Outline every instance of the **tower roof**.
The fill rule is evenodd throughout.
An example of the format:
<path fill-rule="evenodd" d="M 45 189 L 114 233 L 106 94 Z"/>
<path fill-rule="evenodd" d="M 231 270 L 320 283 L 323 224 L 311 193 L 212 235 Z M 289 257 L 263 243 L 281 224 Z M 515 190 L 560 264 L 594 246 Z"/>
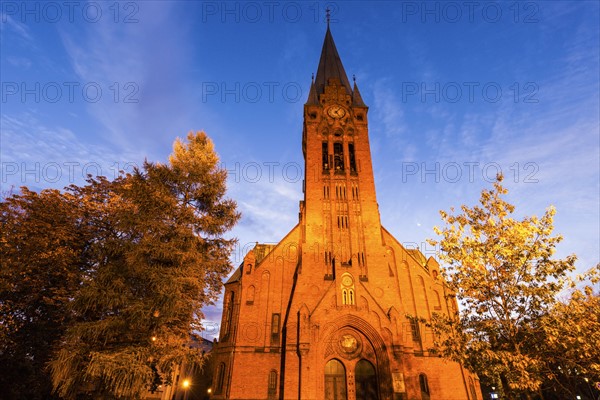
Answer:
<path fill-rule="evenodd" d="M 363 100 L 358 88 L 358 87 L 355 80 L 354 84 L 352 96 L 353 105 L 356 106 L 362 107 L 366 107 Z"/>
<path fill-rule="evenodd" d="M 324 88 L 329 78 L 337 78 L 345 88 L 348 94 L 351 95 L 352 91 L 349 81 L 337 50 L 330 30 L 328 25 L 323 45 L 315 82 L 317 93 L 320 94 L 324 92 Z"/>

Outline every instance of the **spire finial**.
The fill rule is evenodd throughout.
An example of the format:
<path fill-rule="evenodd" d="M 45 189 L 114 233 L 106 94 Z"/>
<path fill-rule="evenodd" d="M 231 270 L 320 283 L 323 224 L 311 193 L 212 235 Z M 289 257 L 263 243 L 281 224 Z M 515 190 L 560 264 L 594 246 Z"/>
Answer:
<path fill-rule="evenodd" d="M 331 11 L 329 7 L 327 7 L 325 11 L 326 11 L 326 18 L 327 26 L 329 29 L 330 19 L 331 15 L 330 14 Z"/>
<path fill-rule="evenodd" d="M 356 83 L 356 77 L 354 73 L 353 75 L 353 81 L 355 85 Z"/>
<path fill-rule="evenodd" d="M 314 83 L 314 73 L 312 73 L 311 76 L 311 83 Z"/>

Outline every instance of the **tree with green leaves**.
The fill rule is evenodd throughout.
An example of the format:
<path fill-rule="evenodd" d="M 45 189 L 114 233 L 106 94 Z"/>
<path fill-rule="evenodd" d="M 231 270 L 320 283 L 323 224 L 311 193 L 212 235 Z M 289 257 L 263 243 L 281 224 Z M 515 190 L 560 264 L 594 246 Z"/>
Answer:
<path fill-rule="evenodd" d="M 444 274 L 451 293 L 457 297 L 462 309 L 460 319 L 453 319 L 436 314 L 430 323 L 437 335 L 436 351 L 462 363 L 479 374 L 484 382 L 500 387 L 508 399 L 539 392 L 545 379 L 546 367 L 543 354 L 532 345 L 542 332 L 540 322 L 553 308 L 568 279 L 568 273 L 573 270 L 576 257 L 572 255 L 562 259 L 553 259 L 556 246 L 563 238 L 559 235 L 552 235 L 555 210 L 549 207 L 542 217 L 526 217 L 520 220 L 513 218 L 514 207 L 501 197 L 509 192 L 501 184 L 502 179 L 500 175 L 492 190 L 482 191 L 479 205 L 473 207 L 461 206 L 462 213 L 440 211 L 446 226 L 434 230 L 442 238 L 438 241 L 430 240 L 431 244 L 440 246 L 440 258 L 445 265 Z"/>
<path fill-rule="evenodd" d="M 86 186 L 70 186 L 65 193 L 53 191 L 54 195 L 73 208 L 71 220 L 65 222 L 65 233 L 53 243 L 60 251 L 42 263 L 31 259 L 38 253 L 20 251 L 28 238 L 16 232 L 2 236 L 2 252 L 8 256 L 6 273 L 1 276 L 0 310 L 2 314 L 0 335 L 14 331 L 16 327 L 29 325 L 31 315 L 22 315 L 15 303 L 8 300 L 19 284 L 19 277 L 44 277 L 49 274 L 61 275 L 61 267 L 73 272 L 73 283 L 62 291 L 63 301 L 57 308 L 64 319 L 48 317 L 48 323 L 57 325 L 58 332 L 48 344 L 53 350 L 48 368 L 55 391 L 61 398 L 136 398 L 159 383 L 168 383 L 175 366 L 201 364 L 203 356 L 189 345 L 193 335 L 201 329 L 202 307 L 215 301 L 222 287 L 222 280 L 231 269 L 228 258 L 235 240 L 222 237 L 239 219 L 235 203 L 225 197 L 226 172 L 219 167 L 213 144 L 204 133 L 189 133 L 186 142 L 177 140 L 167 164 L 145 162 L 142 168 L 111 181 L 101 177 L 89 178 Z M 53 219 L 67 207 L 61 204 L 49 212 L 51 219 L 36 231 L 29 211 L 8 205 L 18 200 L 7 199 L 6 206 L 11 212 L 3 213 L 3 223 L 30 229 L 29 237 L 41 241 L 56 234 Z M 57 283 L 40 278 L 39 290 L 54 290 Z M 24 290 L 36 290 L 36 286 L 24 282 Z M 15 348 L 24 345 L 17 340 Z"/>

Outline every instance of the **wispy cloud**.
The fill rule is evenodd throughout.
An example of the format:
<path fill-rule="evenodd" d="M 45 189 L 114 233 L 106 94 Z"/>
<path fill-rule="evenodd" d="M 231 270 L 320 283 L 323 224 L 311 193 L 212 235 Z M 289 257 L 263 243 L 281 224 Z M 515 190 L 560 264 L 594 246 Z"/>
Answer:
<path fill-rule="evenodd" d="M 428 115 L 427 121 L 418 123 L 428 128 L 419 132 L 415 128 L 413 118 L 407 119 L 411 105 L 400 102 L 399 93 L 380 87 L 375 90 L 375 109 L 381 107 L 381 112 L 376 113 L 390 132 L 401 132 L 393 127 L 395 123 L 416 142 L 421 142 L 423 137 L 428 138 L 425 146 L 416 147 L 411 159 L 405 156 L 397 166 L 397 176 L 385 171 L 378 179 L 378 195 L 383 223 L 402 240 L 425 244 L 425 238 L 434 236 L 431 227 L 440 223 L 437 211 L 462 204 L 476 204 L 480 190 L 491 185 L 497 165 L 505 175 L 505 185 L 510 189 L 509 200 L 516 205 L 518 215 L 540 215 L 551 203 L 557 207 L 556 232 L 566 234 L 557 255 L 561 257 L 571 253 L 579 254 L 578 269 L 583 270 L 598 262 L 598 245 L 600 234 L 598 219 L 600 180 L 600 148 L 598 140 L 600 97 L 600 82 L 597 75 L 599 67 L 598 28 L 583 24 L 574 28 L 577 33 L 564 39 L 559 57 L 553 60 L 554 65 L 518 82 L 521 86 L 531 79 L 539 87 L 534 97 L 538 102 L 527 102 L 523 89 L 515 101 L 511 91 L 496 104 L 478 101 L 466 108 L 443 102 L 422 102 L 413 107 L 422 115 Z M 410 166 L 418 171 L 408 177 L 402 169 L 410 161 L 416 161 Z M 454 178 L 454 165 L 459 166 L 461 175 L 455 183 L 448 178 Z M 464 163 L 475 163 L 473 179 L 469 178 L 469 167 Z M 402 190 L 391 189 L 402 181 Z M 444 167 L 453 164 L 446 171 L 449 176 L 444 176 Z M 519 80 L 521 75 L 504 78 Z M 387 86 L 399 85 L 392 80 Z M 490 165 L 487 173 L 482 169 Z"/>
<path fill-rule="evenodd" d="M 300 183 L 295 184 L 279 180 L 270 183 L 266 179 L 255 183 L 245 182 L 234 186 L 230 185 L 230 193 L 232 197 L 242 199 L 239 203 L 239 207 L 242 214 L 242 220 L 234 233 L 239 234 L 240 242 L 252 242 L 259 241 L 264 242 L 279 241 L 297 222 L 298 208 L 298 201 L 302 198 L 299 189 Z"/>
<path fill-rule="evenodd" d="M 0 13 L 0 21 L 3 21 L 0 24 L 0 30 L 9 29 L 18 35 L 23 39 L 28 41 L 32 41 L 32 37 L 29 29 L 27 25 L 23 23 L 16 20 L 9 15 L 5 13 Z"/>
<path fill-rule="evenodd" d="M 24 57 L 7 57 L 6 60 L 12 65 L 18 68 L 23 68 L 27 69 L 31 67 L 32 63 L 33 62 L 29 59 Z"/>
<path fill-rule="evenodd" d="M 417 147 L 409 141 L 407 135 L 409 131 L 405 120 L 404 105 L 401 101 L 399 94 L 395 89 L 391 80 L 383 78 L 376 81 L 373 90 L 374 107 L 375 112 L 371 119 L 371 129 L 377 130 L 380 127 L 387 140 L 391 140 L 398 151 L 399 158 L 403 160 L 413 160 L 417 152 Z M 378 140 L 373 137 L 373 141 Z"/>
<path fill-rule="evenodd" d="M 140 9 L 135 23 L 115 23 L 110 19 L 104 19 L 97 23 L 84 25 L 81 32 L 62 30 L 61 37 L 74 70 L 82 82 L 97 82 L 108 94 L 102 102 L 88 104 L 88 111 L 104 128 L 106 137 L 114 144 L 123 148 L 141 147 L 147 154 L 169 145 L 175 135 L 183 134 L 192 128 L 193 115 L 202 111 L 197 108 L 196 99 L 186 79 L 186 71 L 191 68 L 190 47 L 193 41 L 189 40 L 189 19 L 182 21 L 175 14 L 175 4 L 167 2 L 139 2 Z M 189 102 L 182 102 L 181 98 L 187 98 Z"/>
<path fill-rule="evenodd" d="M 2 115 L 0 122 L 2 129 L 2 148 L 1 152 L 2 166 L 2 187 L 13 187 L 28 186 L 32 188 L 64 187 L 70 184 L 83 184 L 87 174 L 96 175 L 102 175 L 112 178 L 118 175 L 120 169 L 131 169 L 140 162 L 139 155 L 111 149 L 107 147 L 96 145 L 92 146 L 87 143 L 81 141 L 77 134 L 70 129 L 60 126 L 47 126 L 33 114 L 29 113 L 17 116 Z"/>

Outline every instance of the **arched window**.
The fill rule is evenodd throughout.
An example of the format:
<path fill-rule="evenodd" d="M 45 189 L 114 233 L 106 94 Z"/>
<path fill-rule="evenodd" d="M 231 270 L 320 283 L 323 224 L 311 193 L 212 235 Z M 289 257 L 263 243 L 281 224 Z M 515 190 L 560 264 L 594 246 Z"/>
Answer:
<path fill-rule="evenodd" d="M 422 400 L 429 400 L 430 398 L 430 392 L 427 378 L 425 374 L 420 374 L 419 377 L 419 383 L 421 392 L 421 396 Z"/>
<path fill-rule="evenodd" d="M 434 310 L 441 310 L 441 302 L 439 294 L 437 290 L 435 290 L 433 291 L 434 295 Z"/>
<path fill-rule="evenodd" d="M 254 303 L 255 295 L 255 287 L 252 285 L 248 287 L 246 295 L 246 303 L 247 305 L 251 305 Z"/>
<path fill-rule="evenodd" d="M 417 285 L 419 288 L 420 292 L 419 294 L 426 305 L 427 303 L 427 299 L 426 288 L 424 280 L 422 276 L 418 274 L 417 279 Z"/>
<path fill-rule="evenodd" d="M 325 400 L 347 400 L 346 383 L 346 372 L 343 364 L 339 361 L 335 359 L 331 359 L 325 366 Z"/>
<path fill-rule="evenodd" d="M 226 341 L 229 335 L 232 321 L 234 304 L 234 292 L 230 292 L 225 298 L 224 310 L 223 315 L 223 320 L 221 336 L 221 341 Z"/>
<path fill-rule="evenodd" d="M 352 276 L 348 273 L 344 273 L 341 279 L 341 283 L 342 305 L 355 305 L 354 281 Z"/>
<path fill-rule="evenodd" d="M 410 325 L 412 338 L 414 342 L 420 342 L 421 340 L 420 332 L 420 328 L 418 320 L 411 318 L 409 321 Z"/>
<path fill-rule="evenodd" d="M 271 325 L 271 344 L 274 345 L 279 345 L 280 341 L 280 314 L 278 313 L 274 313 L 272 314 Z"/>
<path fill-rule="evenodd" d="M 341 142 L 335 142 L 333 148 L 334 146 L 334 168 L 336 172 L 340 172 L 344 171 L 344 160 L 343 147 Z"/>
<path fill-rule="evenodd" d="M 269 374 L 268 381 L 268 398 L 269 400 L 274 399 L 276 398 L 277 390 L 277 371 L 275 370 L 271 370 Z"/>
<path fill-rule="evenodd" d="M 351 173 L 356 173 L 357 171 L 355 157 L 354 145 L 353 143 L 349 143 L 348 146 L 349 155 L 350 169 Z"/>
<path fill-rule="evenodd" d="M 225 371 L 225 365 L 224 363 L 220 363 L 218 367 L 216 376 L 217 380 L 216 383 L 216 394 L 219 394 L 223 392 L 224 381 Z"/>
<path fill-rule="evenodd" d="M 369 400 L 378 399 L 377 380 L 376 372 L 374 366 L 369 361 L 362 359 L 356 364 L 355 371 L 356 393 L 356 400 Z"/>
<path fill-rule="evenodd" d="M 322 164 L 323 172 L 329 171 L 330 167 L 329 162 L 329 155 L 328 144 L 325 140 L 323 143 L 322 141 Z"/>

